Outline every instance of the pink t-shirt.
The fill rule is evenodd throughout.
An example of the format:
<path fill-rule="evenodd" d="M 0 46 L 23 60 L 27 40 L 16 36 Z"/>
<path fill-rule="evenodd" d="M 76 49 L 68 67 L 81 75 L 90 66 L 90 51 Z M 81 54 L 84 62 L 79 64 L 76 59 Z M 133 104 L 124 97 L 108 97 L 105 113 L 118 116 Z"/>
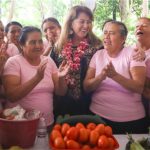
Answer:
<path fill-rule="evenodd" d="M 6 51 L 9 56 L 10 57 L 14 56 L 20 53 L 19 52 L 19 51 L 15 44 L 11 43 L 12 44 L 8 44 L 8 47 Z"/>
<path fill-rule="evenodd" d="M 121 85 L 110 78 L 107 77 L 98 87 L 94 93 L 92 97 L 92 101 L 90 107 L 91 111 L 103 117 L 112 121 L 121 122 L 136 120 L 144 117 L 145 115 L 144 107 L 143 107 L 140 94 L 133 92 L 125 88 Z M 90 67 L 96 69 L 95 76 L 99 75 L 104 67 L 111 61 L 114 66 L 116 71 L 120 74 L 129 79 L 131 79 L 130 73 L 129 69 L 135 66 L 145 66 L 145 62 L 137 62 L 132 59 L 132 56 L 134 52 L 132 48 L 128 47 L 126 48 L 125 48 L 120 52 L 116 58 L 109 57 L 109 56 L 106 50 L 104 49 L 96 52 L 92 58 L 90 63 Z"/>
<path fill-rule="evenodd" d="M 147 70 L 146 74 L 147 72 L 147 77 L 150 78 L 150 49 L 146 50 L 148 51 L 145 51 L 146 57 L 146 61 L 145 59 L 146 65 L 146 72 Z"/>
<path fill-rule="evenodd" d="M 150 81 L 150 49 L 149 49 L 145 51 L 146 57 L 146 61 L 145 59 L 146 63 L 146 70 L 147 76 L 149 79 Z M 150 101 L 148 102 L 149 108 L 148 112 L 149 110 L 149 117 L 150 115 Z"/>
<path fill-rule="evenodd" d="M 16 44 L 10 43 L 12 44 L 8 44 L 8 47 L 6 51 L 9 57 L 15 56 L 15 55 L 19 54 L 19 50 L 18 49 L 15 45 Z M 0 110 L 2 110 L 2 106 L 1 103 L 7 100 L 3 99 L 5 98 L 0 98 Z M 4 86 L 0 85 L 0 93 L 4 94 L 2 93 L 4 93 L 3 87 Z"/>
<path fill-rule="evenodd" d="M 20 104 L 23 108 L 28 109 L 35 109 L 40 110 L 43 114 L 46 120 L 47 125 L 48 125 L 52 124 L 54 120 L 53 117 L 53 98 L 54 86 L 52 78 L 52 74 L 57 72 L 58 70 L 54 62 L 51 58 L 45 56 L 41 56 L 41 59 L 48 59 L 48 63 L 47 66 L 45 70 L 44 78 L 40 81 L 30 93 L 23 98 L 18 101 L 14 103 L 8 102 L 7 106 L 10 107 L 17 106 L 15 105 Z M 30 64 L 28 62 L 21 54 L 10 58 L 8 60 L 6 63 L 4 70 L 4 76 L 7 75 L 14 75 L 20 77 L 21 80 L 21 84 L 23 84 L 31 79 L 36 74 L 38 66 L 33 66 Z"/>

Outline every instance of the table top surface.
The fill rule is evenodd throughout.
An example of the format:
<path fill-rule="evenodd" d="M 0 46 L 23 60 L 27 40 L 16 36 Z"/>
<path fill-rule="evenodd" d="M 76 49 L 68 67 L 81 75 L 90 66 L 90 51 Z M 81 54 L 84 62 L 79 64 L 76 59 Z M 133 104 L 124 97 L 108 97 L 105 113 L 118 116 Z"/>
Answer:
<path fill-rule="evenodd" d="M 119 144 L 119 148 L 116 150 L 125 150 L 125 147 L 128 141 L 127 135 L 114 135 L 114 136 L 117 140 Z M 132 134 L 133 139 L 138 140 L 138 139 L 142 139 L 144 137 L 148 137 L 148 134 Z"/>

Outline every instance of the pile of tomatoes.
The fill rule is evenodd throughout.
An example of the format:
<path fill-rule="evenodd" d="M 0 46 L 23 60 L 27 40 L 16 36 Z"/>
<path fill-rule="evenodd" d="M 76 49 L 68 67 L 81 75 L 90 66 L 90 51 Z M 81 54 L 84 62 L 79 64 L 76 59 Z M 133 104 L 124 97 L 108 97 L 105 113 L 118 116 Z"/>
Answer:
<path fill-rule="evenodd" d="M 50 145 L 53 149 L 53 150 L 62 149 L 67 149 L 74 150 L 72 149 L 80 150 L 78 149 L 85 150 L 113 150 L 119 147 L 119 146 L 115 138 L 113 137 L 112 132 L 112 128 L 103 124 L 99 124 L 97 125 L 93 123 L 88 123 L 87 125 L 81 124 L 83 123 L 78 123 L 74 126 L 71 126 L 67 123 L 65 123 L 61 125 L 60 124 L 56 124 L 53 129 L 51 133 L 50 132 L 50 137 L 49 141 Z"/>

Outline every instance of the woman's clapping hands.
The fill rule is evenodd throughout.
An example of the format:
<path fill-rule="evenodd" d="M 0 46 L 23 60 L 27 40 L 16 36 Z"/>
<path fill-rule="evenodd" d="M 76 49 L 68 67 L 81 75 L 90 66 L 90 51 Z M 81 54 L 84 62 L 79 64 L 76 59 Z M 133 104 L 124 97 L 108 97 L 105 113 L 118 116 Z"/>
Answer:
<path fill-rule="evenodd" d="M 63 61 L 59 68 L 58 74 L 58 78 L 59 76 L 60 78 L 66 76 L 69 71 L 70 67 L 69 64 L 64 61 Z"/>
<path fill-rule="evenodd" d="M 37 74 L 36 74 L 39 79 L 42 79 L 44 76 L 44 72 L 46 68 L 47 62 L 48 64 L 48 59 L 43 59 L 45 60 L 42 60 L 38 67 L 37 72 Z"/>
<path fill-rule="evenodd" d="M 102 71 L 100 75 L 103 77 L 103 81 L 106 77 L 112 78 L 117 75 L 117 73 L 111 61 L 107 64 L 107 65 Z"/>

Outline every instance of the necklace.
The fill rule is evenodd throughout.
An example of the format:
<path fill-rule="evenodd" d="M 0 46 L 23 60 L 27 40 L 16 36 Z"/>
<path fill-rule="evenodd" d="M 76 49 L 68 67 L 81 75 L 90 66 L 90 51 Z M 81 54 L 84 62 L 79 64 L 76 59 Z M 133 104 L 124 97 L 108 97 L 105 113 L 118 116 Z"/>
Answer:
<path fill-rule="evenodd" d="M 85 40 L 80 41 L 79 45 L 77 47 L 73 47 L 73 43 L 71 39 L 65 46 L 64 46 L 62 51 L 62 55 L 70 66 L 70 72 L 71 73 L 67 74 L 66 78 L 67 84 L 68 84 L 70 88 L 74 88 L 77 82 L 76 81 L 74 77 L 73 73 L 79 70 L 80 68 L 80 61 L 82 57 L 87 49 L 89 45 L 87 41 L 87 39 L 83 39 Z"/>
<path fill-rule="evenodd" d="M 62 53 L 62 55 L 66 60 L 68 64 L 69 62 L 70 68 L 73 72 L 74 71 L 78 71 L 80 68 L 80 62 L 81 58 L 84 54 L 88 46 L 88 44 L 87 39 L 83 39 L 85 40 L 80 41 L 79 45 L 75 48 L 77 49 L 73 48 L 73 43 L 71 39 L 63 48 Z"/>

